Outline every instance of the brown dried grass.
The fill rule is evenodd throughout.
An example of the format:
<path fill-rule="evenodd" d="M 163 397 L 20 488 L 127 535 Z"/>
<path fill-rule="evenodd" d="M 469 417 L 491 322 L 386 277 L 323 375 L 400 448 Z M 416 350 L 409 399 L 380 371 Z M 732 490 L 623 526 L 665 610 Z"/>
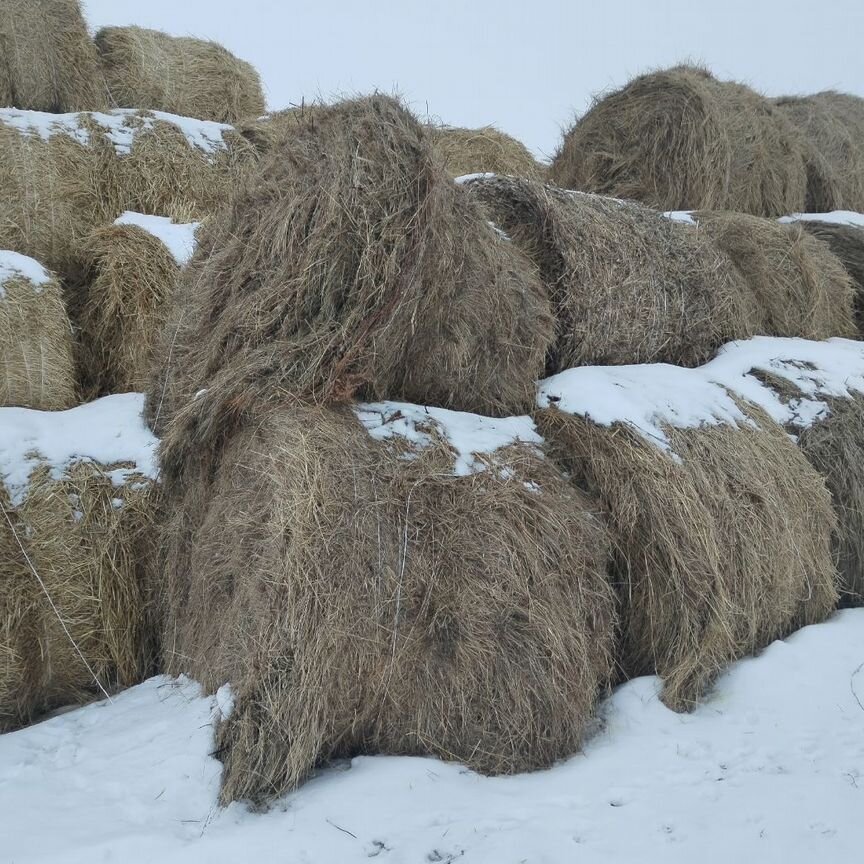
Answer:
<path fill-rule="evenodd" d="M 806 192 L 805 145 L 796 129 L 771 102 L 741 83 L 719 81 L 705 70 L 687 65 L 638 76 L 623 88 L 596 101 L 593 106 L 566 135 L 550 169 L 550 178 L 560 186 L 636 200 L 661 210 L 723 209 L 772 217 L 803 210 Z"/>
<path fill-rule="evenodd" d="M 474 129 L 456 127 L 429 125 L 434 146 L 438 152 L 447 172 L 454 177 L 477 173 L 490 173 L 514 176 L 538 180 L 543 178 L 546 168 L 536 160 L 526 146 L 517 139 L 491 126 Z"/>

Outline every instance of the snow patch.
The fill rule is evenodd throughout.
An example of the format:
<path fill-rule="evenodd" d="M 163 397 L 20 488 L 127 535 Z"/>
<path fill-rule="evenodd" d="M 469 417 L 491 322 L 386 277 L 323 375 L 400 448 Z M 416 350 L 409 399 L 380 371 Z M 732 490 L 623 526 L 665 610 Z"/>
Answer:
<path fill-rule="evenodd" d="M 126 211 L 114 221 L 114 225 L 134 225 L 143 229 L 158 239 L 164 244 L 180 267 L 186 266 L 194 253 L 196 246 L 196 231 L 200 224 L 199 222 L 185 223 L 175 223 L 170 218 L 143 214 L 130 211 Z"/>
<path fill-rule="evenodd" d="M 691 225 L 697 225 L 698 223 L 694 219 L 692 215 L 692 211 L 665 211 L 662 215 L 673 221 L 675 221 Z"/>
<path fill-rule="evenodd" d="M 785 216 L 779 218 L 778 221 L 782 223 L 790 223 L 800 221 L 816 221 L 837 224 L 849 225 L 864 228 L 864 214 L 851 211 L 840 210 L 826 213 L 797 213 Z"/>
<path fill-rule="evenodd" d="M 497 176 L 494 172 L 481 172 L 479 173 L 473 173 L 457 176 L 459 177 L 454 178 L 454 182 L 460 185 L 462 185 L 478 179 L 489 179 Z"/>
<path fill-rule="evenodd" d="M 33 284 L 35 293 L 40 293 L 43 286 L 51 281 L 51 275 L 38 261 L 14 251 L 0 250 L 0 300 L 5 296 L 4 283 L 18 279 L 24 279 Z"/>

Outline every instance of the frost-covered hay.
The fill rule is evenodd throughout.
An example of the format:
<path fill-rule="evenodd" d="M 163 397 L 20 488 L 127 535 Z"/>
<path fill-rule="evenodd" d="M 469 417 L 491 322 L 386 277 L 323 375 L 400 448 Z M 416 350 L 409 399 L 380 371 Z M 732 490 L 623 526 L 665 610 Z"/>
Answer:
<path fill-rule="evenodd" d="M 710 241 L 683 225 L 639 205 L 593 195 L 573 193 L 537 182 L 510 177 L 479 177 L 463 183 L 469 194 L 485 207 L 491 220 L 537 265 L 551 299 L 557 322 L 556 342 L 547 359 L 548 374 L 578 365 L 665 362 L 693 365 L 704 361 L 724 342 L 753 334 L 747 289 L 737 271 Z"/>
<path fill-rule="evenodd" d="M 454 177 L 478 173 L 493 173 L 540 180 L 545 172 L 545 167 L 536 160 L 526 146 L 517 139 L 491 126 L 474 129 L 434 125 L 429 127 L 436 148 L 449 174 Z"/>
<path fill-rule="evenodd" d="M 260 78 L 252 65 L 236 57 L 218 43 L 187 37 L 174 37 L 160 31 L 133 26 L 102 28 L 94 37 L 100 62 L 113 103 L 122 108 L 152 109 L 219 122 L 232 123 L 264 114 L 265 104 Z"/>
<path fill-rule="evenodd" d="M 89 35 L 78 0 L 4 0 L 0 5 L 0 89 L 3 97 L 2 105 L 57 113 L 87 110 L 105 110 L 108 106 L 108 94 L 98 61 L 96 49 Z"/>
<path fill-rule="evenodd" d="M 824 184 L 828 184 L 832 194 L 821 193 L 818 183 L 810 192 L 807 207 L 808 212 L 824 212 L 841 209 L 864 211 L 864 99 L 858 96 L 832 91 L 827 91 L 804 97 L 785 97 L 775 100 L 778 109 L 798 128 L 818 163 L 814 176 Z"/>
<path fill-rule="evenodd" d="M 0 406 L 17 406 L 48 410 L 70 408 L 76 401 L 77 385 L 73 349 L 72 327 L 68 316 L 59 282 L 35 260 L 14 252 L 0 250 Z"/>
<path fill-rule="evenodd" d="M 366 753 L 431 755 L 463 762 L 480 773 L 511 773 L 544 767 L 578 749 L 600 690 L 610 681 L 616 606 L 605 576 L 608 538 L 591 502 L 562 479 L 551 462 L 535 450 L 539 440 L 528 417 L 493 420 L 410 404 L 357 405 L 364 429 L 351 407 L 282 409 L 271 413 L 232 440 L 211 486 L 202 478 L 186 486 L 161 539 L 170 607 L 164 645 L 167 669 L 192 674 L 212 690 L 230 682 L 234 698 L 233 710 L 217 729 L 217 751 L 225 765 L 221 800 L 250 799 L 261 804 L 303 781 L 316 766 L 333 758 Z"/>
<path fill-rule="evenodd" d="M 84 249 L 84 283 L 76 316 L 81 332 L 82 351 L 88 384 L 97 394 L 142 391 L 148 382 L 153 361 L 153 352 L 166 316 L 168 301 L 177 284 L 181 269 L 193 252 L 195 224 L 175 224 L 168 218 L 126 213 L 113 224 L 96 229 L 86 241 Z"/>
<path fill-rule="evenodd" d="M 20 724 L 54 707 L 93 698 L 103 691 L 136 684 L 151 670 L 154 650 L 152 624 L 148 616 L 141 547 L 152 533 L 155 443 L 140 419 L 141 398 L 135 393 L 103 400 L 61 413 L 0 408 L 0 485 L 5 508 L 3 519 L 7 530 L 0 542 L 13 553 L 1 564 L 4 583 L 22 586 L 0 602 L 0 632 L 10 638 L 9 666 L 17 669 L 12 687 L 0 687 L 5 703 L 0 705 L 0 716 Z"/>
<path fill-rule="evenodd" d="M 622 604 L 621 669 L 626 676 L 657 673 L 664 679 L 663 702 L 677 710 L 689 710 L 727 664 L 802 626 L 825 618 L 837 602 L 831 542 L 836 523 L 824 483 L 781 428 L 757 409 L 745 409 L 722 388 L 699 377 L 701 371 L 664 366 L 640 366 L 620 370 L 596 368 L 574 369 L 541 383 L 537 426 L 576 485 L 599 497 L 610 521 L 614 549 L 610 574 Z"/>
<path fill-rule="evenodd" d="M 852 336 L 856 333 L 854 321 L 854 291 L 851 280 L 842 264 L 827 245 L 809 234 L 797 223 L 788 224 L 739 213 L 701 211 L 693 214 L 699 231 L 710 237 L 733 262 L 746 282 L 755 303 L 752 333 L 775 336 L 794 336 L 817 340 L 838 336 Z"/>
<path fill-rule="evenodd" d="M 168 429 L 165 469 L 170 474 L 187 461 L 208 453 L 261 404 L 300 398 L 326 404 L 357 398 L 395 398 L 500 416 L 529 410 L 554 329 L 549 302 L 533 266 L 489 225 L 484 212 L 442 170 L 426 129 L 394 99 L 376 96 L 319 109 L 262 164 L 253 181 L 202 232 L 199 248 L 181 282 L 159 352 L 160 368 L 148 393 L 148 417 L 157 429 Z"/>
<path fill-rule="evenodd" d="M 806 194 L 805 146 L 797 130 L 771 102 L 742 84 L 719 81 L 702 68 L 680 66 L 638 77 L 619 90 L 598 100 L 567 134 L 550 168 L 550 178 L 560 186 L 637 200 L 660 210 L 725 209 L 773 217 L 802 210 Z"/>

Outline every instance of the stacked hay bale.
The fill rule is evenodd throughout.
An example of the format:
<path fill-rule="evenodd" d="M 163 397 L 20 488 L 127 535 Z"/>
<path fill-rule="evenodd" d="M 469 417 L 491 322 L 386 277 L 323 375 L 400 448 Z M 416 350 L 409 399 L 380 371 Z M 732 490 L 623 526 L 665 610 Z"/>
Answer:
<path fill-rule="evenodd" d="M 610 574 L 622 604 L 621 669 L 626 676 L 658 673 L 664 680 L 663 701 L 675 710 L 691 709 L 716 676 L 731 661 L 752 652 L 803 625 L 821 620 L 835 608 L 837 575 L 830 551 L 836 522 L 824 483 L 777 423 L 755 404 L 736 397 L 713 379 L 714 362 L 693 370 L 666 365 L 573 369 L 548 379 L 539 386 L 538 427 L 577 486 L 599 496 L 609 517 L 614 550 Z"/>
<path fill-rule="evenodd" d="M 48 410 L 68 408 L 75 404 L 77 387 L 73 351 L 72 327 L 64 303 L 60 283 L 35 260 L 11 251 L 0 251 L 0 406 L 17 406 Z"/>
<path fill-rule="evenodd" d="M 722 343 L 757 333 L 749 292 L 739 273 L 707 238 L 647 208 L 614 199 L 564 191 L 535 181 L 493 176 L 466 179 L 462 186 L 485 208 L 491 220 L 536 264 L 552 301 L 557 323 L 556 341 L 546 360 L 549 375 L 577 365 L 665 362 L 693 365 L 706 361 Z"/>
<path fill-rule="evenodd" d="M 59 113 L 90 110 L 99 111 L 109 108 L 107 87 L 99 67 L 96 49 L 89 35 L 78 0 L 4 0 L 0 5 L 0 102 L 4 106 Z"/>
<path fill-rule="evenodd" d="M 174 37 L 159 31 L 131 26 L 102 28 L 96 35 L 95 40 L 101 67 L 113 102 L 117 107 L 149 109 L 226 123 L 234 123 L 264 114 L 265 102 L 258 72 L 250 64 L 237 58 L 219 44 L 194 38 Z"/>
<path fill-rule="evenodd" d="M 434 125 L 429 127 L 436 147 L 450 175 L 456 177 L 478 173 L 490 173 L 516 176 L 531 179 L 542 179 L 546 169 L 532 155 L 526 146 L 513 137 L 491 126 L 474 129 Z"/>
<path fill-rule="evenodd" d="M 197 222 L 175 224 L 171 219 L 128 212 L 121 215 L 113 224 L 96 229 L 86 240 L 84 247 L 84 285 L 79 294 L 76 320 L 81 330 L 80 339 L 85 379 L 96 395 L 144 390 L 151 374 L 153 351 L 164 321 L 170 297 L 176 287 L 181 271 L 194 252 Z"/>
<path fill-rule="evenodd" d="M 567 134 L 550 168 L 550 178 L 560 186 L 633 199 L 661 210 L 707 209 L 730 210 L 765 216 L 777 216 L 803 210 L 807 189 L 805 146 L 797 129 L 774 104 L 742 84 L 719 81 L 701 67 L 681 66 L 640 76 L 619 90 L 597 101 Z"/>
<path fill-rule="evenodd" d="M 63 412 L 41 412 L 12 408 L 0 408 L 0 497 L 4 529 L 0 538 L 5 553 L 0 561 L 0 631 L 5 635 L 0 646 L 0 717 L 5 725 L 21 724 L 54 707 L 91 698 L 114 688 L 134 684 L 151 670 L 153 647 L 147 614 L 147 587 L 143 582 L 143 555 L 137 545 L 147 542 L 153 517 L 153 488 L 156 442 L 141 422 L 141 396 L 130 394 L 111 397 Z"/>

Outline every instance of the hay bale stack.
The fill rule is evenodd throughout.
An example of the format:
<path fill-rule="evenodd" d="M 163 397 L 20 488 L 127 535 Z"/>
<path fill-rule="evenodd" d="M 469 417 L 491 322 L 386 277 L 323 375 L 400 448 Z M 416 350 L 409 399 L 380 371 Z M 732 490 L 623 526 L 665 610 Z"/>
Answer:
<path fill-rule="evenodd" d="M 550 168 L 550 178 L 560 186 L 636 200 L 660 210 L 722 209 L 775 217 L 803 209 L 807 187 L 805 147 L 797 130 L 774 104 L 742 84 L 719 81 L 702 68 L 680 66 L 638 77 L 619 90 L 597 101 L 567 134 Z"/>
<path fill-rule="evenodd" d="M 156 443 L 139 418 L 142 401 L 137 393 L 103 399 L 65 412 L 41 412 L 10 408 L 0 409 L 0 483 L 4 504 L 3 520 L 8 530 L 0 540 L 12 552 L 0 562 L 1 632 L 11 637 L 0 655 L 0 668 L 9 676 L 0 683 L 0 712 L 7 724 L 28 722 L 40 713 L 68 703 L 86 701 L 103 692 L 136 683 L 152 670 L 153 642 L 139 547 L 152 531 Z"/>
<path fill-rule="evenodd" d="M 270 412 L 232 440 L 211 486 L 205 477 L 187 485 L 162 538 L 170 607 L 163 650 L 170 673 L 189 672 L 212 691 L 229 681 L 235 706 L 217 729 L 217 751 L 225 764 L 221 800 L 250 799 L 261 804 L 303 781 L 316 766 L 334 758 L 366 753 L 430 755 L 463 762 L 484 774 L 512 773 L 544 767 L 577 750 L 599 694 L 611 676 L 616 604 L 605 578 L 608 538 L 592 502 L 569 485 L 539 450 L 540 442 L 528 417 L 497 420 L 404 404 L 380 403 L 332 408 L 301 407 Z"/>
<path fill-rule="evenodd" d="M 47 410 L 57 410 L 71 407 L 76 401 L 77 382 L 73 353 L 72 327 L 68 316 L 59 282 L 35 260 L 14 252 L 0 250 L 0 406 L 17 406 Z"/>
<path fill-rule="evenodd" d="M 541 373 L 554 328 L 549 303 L 533 267 L 488 224 L 485 213 L 444 173 L 426 130 L 395 100 L 377 95 L 321 109 L 263 163 L 254 180 L 203 230 L 200 246 L 181 283 L 159 353 L 161 367 L 148 393 L 148 417 L 157 430 L 168 429 L 163 454 L 166 475 L 213 449 L 264 402 L 303 399 L 327 404 L 359 398 L 395 398 L 500 416 L 524 411 L 533 404 L 534 381 Z"/>
<path fill-rule="evenodd" d="M 154 349 L 166 315 L 168 301 L 176 287 L 182 268 L 194 252 L 196 223 L 177 224 L 166 218 L 126 212 L 112 224 L 96 229 L 86 241 L 84 249 L 84 284 L 76 317 L 79 328 L 87 380 L 96 395 L 144 390 L 150 376 Z"/>
<path fill-rule="evenodd" d="M 100 62 L 112 100 L 117 107 L 149 109 L 226 123 L 235 123 L 243 119 L 259 117 L 265 110 L 265 102 L 259 75 L 252 65 L 237 58 L 218 43 L 188 37 L 174 37 L 160 31 L 133 26 L 101 28 L 94 38 Z"/>
<path fill-rule="evenodd" d="M 811 153 L 815 154 L 816 166 L 812 170 L 816 178 L 829 187 L 830 194 L 823 193 L 818 182 L 812 185 L 806 208 L 809 212 L 826 212 L 842 209 L 862 211 L 864 207 L 864 98 L 831 90 L 812 95 L 800 97 L 784 97 L 774 100 L 779 110 L 799 130 Z"/>
<path fill-rule="evenodd" d="M 449 174 L 454 177 L 479 173 L 493 173 L 539 180 L 543 178 L 546 169 L 534 157 L 522 142 L 492 126 L 475 129 L 430 125 L 433 142 Z"/>
<path fill-rule="evenodd" d="M 59 113 L 89 110 L 100 111 L 108 108 L 108 93 L 99 65 L 96 49 L 89 35 L 78 0 L 3 0 L 0 4 L 0 91 L 3 106 Z"/>
<path fill-rule="evenodd" d="M 833 611 L 837 598 L 830 540 L 836 524 L 825 485 L 781 428 L 762 411 L 732 398 L 727 390 L 704 376 L 709 366 L 694 370 L 664 365 L 573 369 L 540 383 L 538 427 L 575 484 L 599 496 L 609 517 L 614 551 L 610 573 L 622 603 L 621 667 L 626 676 L 658 673 L 664 680 L 663 701 L 674 710 L 689 710 L 727 664 L 808 623 L 821 620 Z"/>
<path fill-rule="evenodd" d="M 827 245 L 809 234 L 799 224 L 789 224 L 738 213 L 700 211 L 693 214 L 699 230 L 711 238 L 732 261 L 748 285 L 756 307 L 753 319 L 755 333 L 774 336 L 793 336 L 817 340 L 838 336 L 853 336 L 856 332 L 854 322 L 854 291 L 849 275 Z"/>
<path fill-rule="evenodd" d="M 627 202 L 561 190 L 541 183 L 509 177 L 481 177 L 466 181 L 463 186 L 487 211 L 491 220 L 537 265 L 551 299 L 557 322 L 556 341 L 546 360 L 549 375 L 577 365 L 665 362 L 695 365 L 704 361 L 724 342 L 753 334 L 748 291 L 737 271 L 709 240 L 649 209 Z"/>

